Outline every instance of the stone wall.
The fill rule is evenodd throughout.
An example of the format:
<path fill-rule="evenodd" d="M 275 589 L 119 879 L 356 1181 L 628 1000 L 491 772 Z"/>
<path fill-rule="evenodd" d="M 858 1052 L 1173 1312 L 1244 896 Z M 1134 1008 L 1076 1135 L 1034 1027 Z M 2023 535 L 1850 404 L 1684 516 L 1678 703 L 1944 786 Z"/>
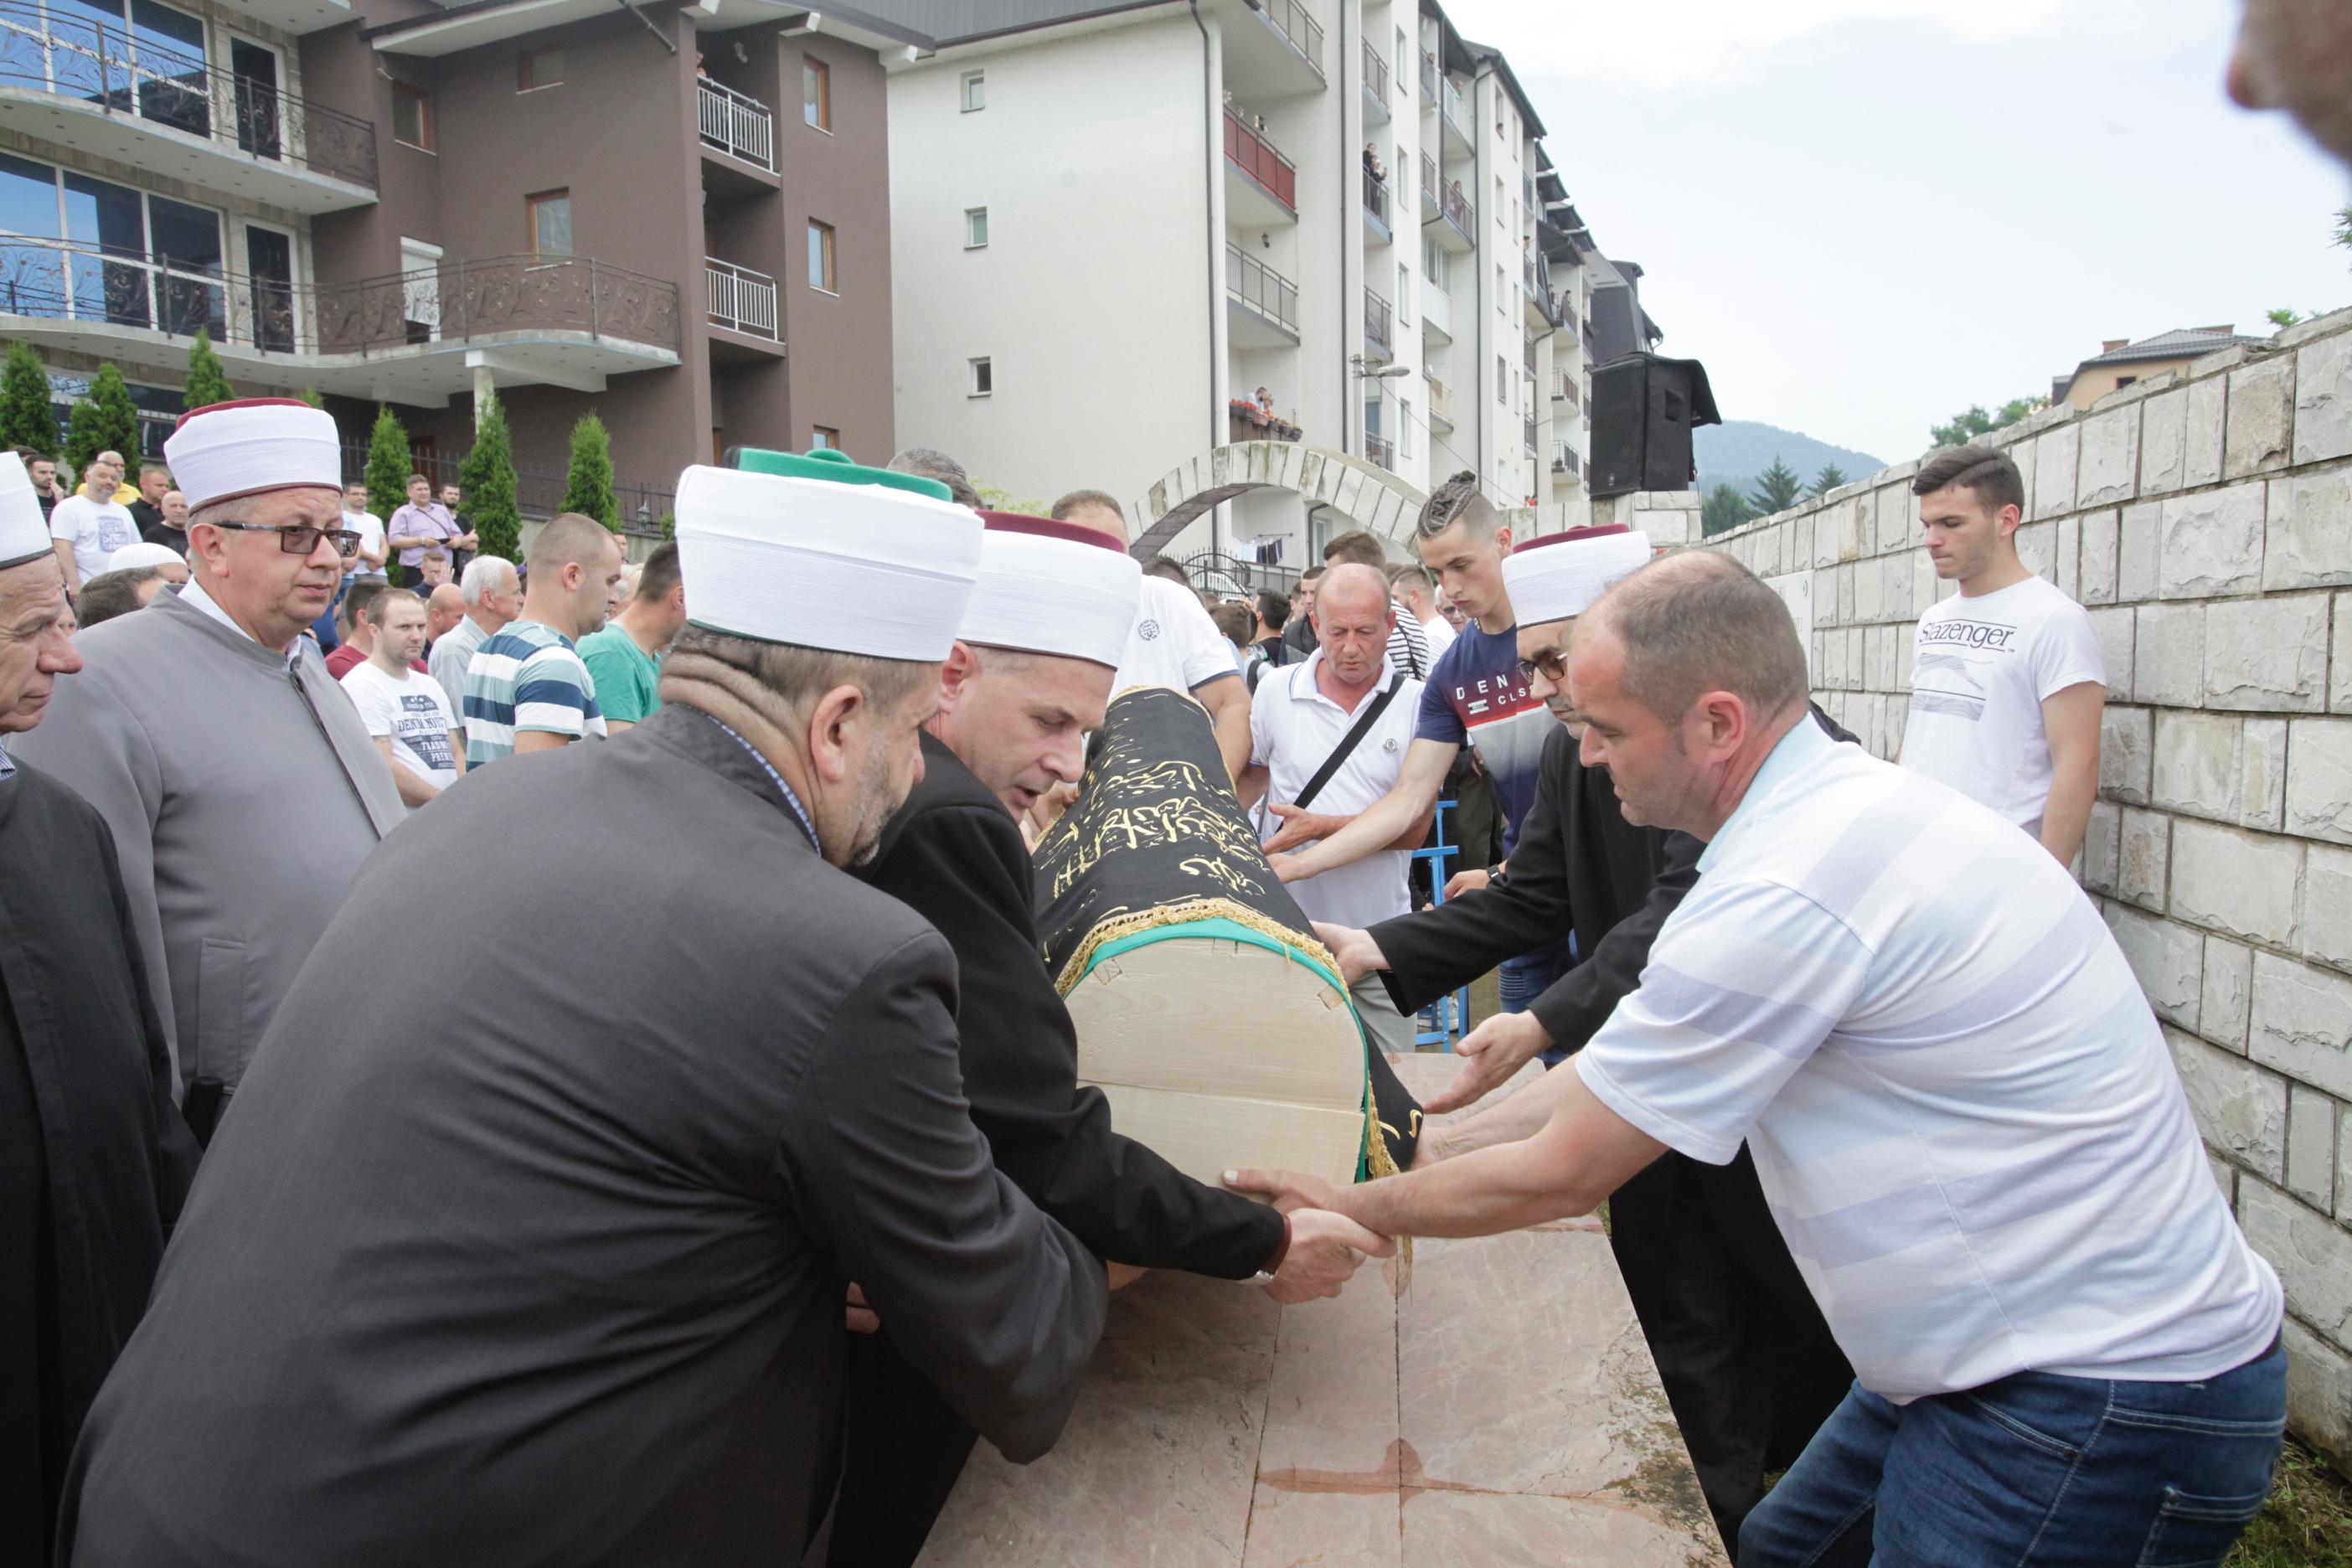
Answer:
<path fill-rule="evenodd" d="M 2078 871 L 2135 968 L 2164 1027 L 2212 1155 L 2214 1173 L 2250 1238 L 2279 1272 L 2287 1296 L 2293 1423 L 2343 1464 L 2352 1454 L 2352 310 L 2110 394 L 2084 412 L 2061 405 L 1988 438 L 2017 460 L 2028 490 L 2018 549 L 2028 564 L 2090 608 L 2109 671 L 2098 800 Z M 1948 595 L 1919 545 L 1908 463 L 1709 542 L 1775 584 L 1810 639 L 1813 688 L 1822 706 L 1880 755 L 1893 756 L 1906 721 L 1914 623 L 1922 608 Z M 1595 520 L 1644 523 L 1643 510 L 1681 508 L 1686 498 L 1639 496 L 1595 506 Z"/>

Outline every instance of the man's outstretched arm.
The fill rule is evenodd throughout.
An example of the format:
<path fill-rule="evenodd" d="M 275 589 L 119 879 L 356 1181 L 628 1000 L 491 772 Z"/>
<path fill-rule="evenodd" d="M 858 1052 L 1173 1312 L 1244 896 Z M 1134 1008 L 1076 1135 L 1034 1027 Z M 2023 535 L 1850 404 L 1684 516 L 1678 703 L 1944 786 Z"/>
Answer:
<path fill-rule="evenodd" d="M 1313 837 L 1312 833 L 1296 831 L 1296 823 L 1276 836 L 1265 847 L 1276 869 L 1286 882 L 1297 880 L 1354 862 L 1394 845 L 1418 823 L 1425 824 L 1459 747 L 1444 742 L 1416 738 L 1408 749 L 1396 785 L 1337 833 L 1293 854 L 1287 851 Z"/>

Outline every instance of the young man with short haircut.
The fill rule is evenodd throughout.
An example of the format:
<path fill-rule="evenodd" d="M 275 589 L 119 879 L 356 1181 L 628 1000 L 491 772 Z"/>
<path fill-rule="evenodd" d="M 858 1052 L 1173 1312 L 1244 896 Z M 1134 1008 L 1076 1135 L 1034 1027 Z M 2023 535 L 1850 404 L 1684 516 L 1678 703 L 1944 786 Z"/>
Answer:
<path fill-rule="evenodd" d="M 2071 865 L 2083 841 L 2097 784 L 2105 674 L 2097 635 L 2081 605 L 2023 565 L 2014 544 L 2023 500 L 2022 479 L 2008 455 L 1985 446 L 1964 446 L 1934 454 L 1914 479 L 1927 548 L 1940 579 L 1958 583 L 1958 596 L 1939 601 L 1921 616 L 1916 631 L 1911 706 L 1899 762 L 1968 795 L 2036 837 L 2062 865 Z"/>
<path fill-rule="evenodd" d="M 635 593 L 609 625 L 580 640 L 578 652 L 593 680 L 609 733 L 616 734 L 642 721 L 661 706 L 657 689 L 659 659 L 686 623 L 685 599 L 675 542 L 666 542 L 655 549 L 640 571 Z"/>
<path fill-rule="evenodd" d="M 426 612 L 423 600 L 406 589 L 387 589 L 368 605 L 374 634 L 371 653 L 341 677 L 341 684 L 358 710 L 369 733 L 392 767 L 394 780 L 404 805 L 413 810 L 432 801 L 464 772 L 465 758 L 452 742 L 457 720 L 439 687 L 415 663 L 425 639 Z"/>
<path fill-rule="evenodd" d="M 575 640 L 604 626 L 610 588 L 621 574 L 624 557 L 619 539 L 593 520 L 576 513 L 562 513 L 544 525 L 528 552 L 529 581 L 520 617 L 488 638 L 470 660 L 463 711 L 468 767 L 477 767 L 518 752 L 554 749 L 585 736 L 603 737 L 608 732 L 593 679 L 577 652 Z"/>
<path fill-rule="evenodd" d="M 362 482 L 352 482 L 344 490 L 343 526 L 361 534 L 359 552 L 353 563 L 353 575 L 383 579 L 388 553 L 385 522 L 369 509 L 367 486 Z"/>
<path fill-rule="evenodd" d="M 1392 597 L 1401 610 L 1401 619 L 1409 616 L 1420 629 L 1426 641 L 1433 663 L 1455 641 L 1456 631 L 1437 610 L 1428 570 L 1417 562 L 1392 566 L 1389 572 Z"/>

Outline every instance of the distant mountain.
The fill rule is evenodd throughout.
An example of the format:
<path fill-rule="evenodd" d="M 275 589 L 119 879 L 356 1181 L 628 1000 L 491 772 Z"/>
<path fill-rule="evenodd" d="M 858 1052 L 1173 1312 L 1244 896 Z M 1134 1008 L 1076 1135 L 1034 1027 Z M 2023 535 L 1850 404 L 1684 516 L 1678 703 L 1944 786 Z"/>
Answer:
<path fill-rule="evenodd" d="M 1745 494 L 1777 457 L 1799 474 L 1808 487 L 1824 466 L 1836 465 L 1850 481 L 1862 479 L 1887 466 L 1883 459 L 1854 450 L 1832 446 L 1801 434 L 1756 421 L 1731 421 L 1694 431 L 1694 454 L 1699 476 L 1696 485 L 1701 493 L 1711 491 L 1717 483 L 1729 482 Z"/>

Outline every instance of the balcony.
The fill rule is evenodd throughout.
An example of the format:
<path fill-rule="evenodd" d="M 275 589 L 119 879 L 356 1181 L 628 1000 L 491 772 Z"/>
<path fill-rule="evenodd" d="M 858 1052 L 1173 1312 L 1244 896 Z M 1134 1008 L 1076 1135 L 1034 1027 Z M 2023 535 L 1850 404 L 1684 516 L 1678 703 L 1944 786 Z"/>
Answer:
<path fill-rule="evenodd" d="M 1448 77 L 1441 79 L 1440 115 L 1450 155 L 1465 158 L 1475 157 L 1475 138 L 1471 130 L 1472 119 L 1469 107 L 1460 88 Z"/>
<path fill-rule="evenodd" d="M 1223 119 L 1228 221 L 1242 226 L 1266 226 L 1293 224 L 1297 221 L 1295 165 L 1275 148 L 1262 129 L 1245 118 L 1237 107 L 1228 106 Z"/>
<path fill-rule="evenodd" d="M 1524 443 L 1527 453 L 1532 457 L 1538 452 L 1538 421 L 1531 416 L 1524 420 Z"/>
<path fill-rule="evenodd" d="M 1433 339 L 1442 343 L 1450 344 L 1453 341 L 1450 320 L 1450 296 L 1443 288 L 1424 277 L 1421 294 L 1422 325 L 1425 339 Z"/>
<path fill-rule="evenodd" d="M 1538 353 L 1536 342 L 1532 338 L 1523 339 L 1523 363 L 1525 370 L 1531 378 L 1538 374 Z"/>
<path fill-rule="evenodd" d="M 162 177 L 313 216 L 375 202 L 378 164 L 373 123 L 282 91 L 274 80 L 217 68 L 195 52 L 173 53 L 148 32 L 135 38 L 121 26 L 25 4 L 0 2 L 0 127 L 50 141 Z"/>
<path fill-rule="evenodd" d="M 1439 95 L 1438 89 L 1439 74 L 1434 51 L 1424 50 L 1420 53 L 1419 77 L 1422 100 L 1433 107 L 1437 103 Z"/>
<path fill-rule="evenodd" d="M 1445 186 L 1438 199 L 1439 216 L 1432 226 L 1441 247 L 1456 252 L 1467 252 L 1475 249 L 1475 207 L 1465 195 L 1457 180 Z"/>
<path fill-rule="evenodd" d="M 705 271 L 708 321 L 713 327 L 772 342 L 779 342 L 776 279 L 768 275 L 706 256 Z"/>
<path fill-rule="evenodd" d="M 1419 156 L 1420 171 L 1419 199 L 1422 221 L 1425 224 L 1442 217 L 1441 195 L 1442 190 L 1437 163 L 1430 154 L 1424 152 Z"/>
<path fill-rule="evenodd" d="M 774 152 L 773 111 L 761 101 L 706 77 L 698 79 L 699 139 L 702 145 L 772 174 L 778 173 Z"/>
<path fill-rule="evenodd" d="M 1556 443 L 1553 449 L 1550 467 L 1553 474 L 1573 478 L 1580 477 L 1580 463 L 1574 447 L 1562 443 Z"/>
<path fill-rule="evenodd" d="M 1368 165 L 1362 169 L 1363 206 L 1368 224 L 1382 242 L 1391 240 L 1392 233 L 1389 218 L 1389 191 L 1387 179 Z"/>
<path fill-rule="evenodd" d="M 1440 426 L 1449 431 L 1454 427 L 1453 393 L 1448 385 L 1432 374 L 1425 377 L 1428 418 L 1433 427 Z"/>
<path fill-rule="evenodd" d="M 1323 90 L 1328 86 L 1324 65 L 1325 32 L 1300 0 L 1255 0 L 1229 20 L 1225 33 L 1224 86 L 1241 96 L 1263 101 Z"/>
<path fill-rule="evenodd" d="M 1257 403 L 1248 399 L 1234 399 L 1229 402 L 1228 416 L 1229 440 L 1235 442 L 1260 440 L 1299 442 L 1303 437 L 1303 427 L 1279 417 Z"/>
<path fill-rule="evenodd" d="M 1391 472 L 1396 471 L 1395 447 L 1389 440 L 1377 435 L 1368 433 L 1365 438 L 1366 456 L 1369 460 Z"/>
<path fill-rule="evenodd" d="M 1389 98 L 1390 74 L 1386 59 L 1370 39 L 1361 40 L 1362 66 L 1361 84 L 1366 102 L 1366 123 L 1388 123 L 1391 118 Z"/>
<path fill-rule="evenodd" d="M 1392 356 L 1393 332 L 1391 308 L 1388 301 L 1368 288 L 1365 291 L 1365 337 L 1369 345 L 1378 350 L 1383 357 Z"/>
<path fill-rule="evenodd" d="M 1297 292 L 1295 284 L 1229 240 L 1226 246 L 1228 316 L 1231 342 L 1235 348 L 1245 350 L 1297 346 L 1298 340 Z"/>
<path fill-rule="evenodd" d="M 436 268 L 322 286 L 187 268 L 164 258 L 69 241 L 9 237 L 0 242 L 0 331 L 47 347 L 155 370 L 184 370 L 190 336 L 205 329 L 232 378 L 424 406 L 443 406 L 451 394 L 469 391 L 476 369 L 488 369 L 500 384 L 549 384 L 601 394 L 610 374 L 677 365 L 681 331 L 677 286 L 583 258 L 531 255 L 445 262 Z"/>
<path fill-rule="evenodd" d="M 1572 409 L 1580 408 L 1580 401 L 1577 387 L 1577 377 L 1573 371 L 1555 370 L 1549 392 L 1554 399 L 1564 402 Z"/>

